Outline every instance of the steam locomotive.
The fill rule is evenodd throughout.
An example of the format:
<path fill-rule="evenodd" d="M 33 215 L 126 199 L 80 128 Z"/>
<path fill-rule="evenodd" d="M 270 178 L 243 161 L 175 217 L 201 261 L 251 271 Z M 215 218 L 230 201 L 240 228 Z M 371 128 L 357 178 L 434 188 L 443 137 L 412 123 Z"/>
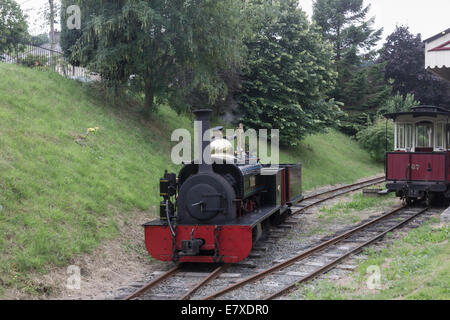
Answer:
<path fill-rule="evenodd" d="M 239 152 L 243 149 L 238 144 L 238 152 L 234 152 L 233 145 L 225 138 L 217 137 L 211 141 L 201 139 L 211 134 L 210 125 L 211 110 L 198 110 L 194 112 L 198 121 L 202 123 L 201 128 L 197 135 L 201 146 L 197 159 L 204 159 L 198 165 L 194 162 L 184 165 L 178 175 L 166 172 L 160 182 L 160 190 L 163 200 L 160 205 L 160 218 L 144 225 L 146 248 L 153 258 L 163 261 L 209 263 L 236 263 L 247 258 L 255 243 L 266 236 L 271 226 L 282 223 L 291 212 L 291 207 L 303 200 L 301 179 L 302 169 L 300 164 L 279 165 L 276 169 L 251 160 L 248 154 Z M 211 157 L 207 160 L 205 154 Z"/>

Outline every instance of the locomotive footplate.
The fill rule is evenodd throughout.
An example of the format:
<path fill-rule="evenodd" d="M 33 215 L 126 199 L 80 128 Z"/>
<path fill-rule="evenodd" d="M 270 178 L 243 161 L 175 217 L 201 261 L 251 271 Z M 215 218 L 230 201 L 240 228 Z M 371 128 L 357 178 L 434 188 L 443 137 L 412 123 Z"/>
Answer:
<path fill-rule="evenodd" d="M 228 263 L 236 263 L 245 259 L 249 254 L 253 246 L 252 239 L 252 227 L 240 225 L 212 226 L 178 225 L 176 228 L 176 252 L 172 235 L 168 224 L 150 223 L 144 226 L 145 230 L 145 240 L 147 249 L 151 256 L 156 259 L 162 261 L 194 262 L 199 263 L 215 263 L 219 262 Z M 204 242 L 202 246 L 198 240 Z"/>
<path fill-rule="evenodd" d="M 177 225 L 175 229 L 176 235 L 176 248 L 174 245 L 174 240 L 167 222 L 163 220 L 158 220 L 150 222 L 144 225 L 145 231 L 145 240 L 147 249 L 151 256 L 156 259 L 162 261 L 194 262 L 203 263 L 214 263 L 218 262 L 229 263 L 237 263 L 247 258 L 253 246 L 253 229 L 259 224 L 275 214 L 283 214 L 290 208 L 285 206 L 283 207 L 265 207 L 261 211 L 238 218 L 226 224 L 218 226 L 214 225 Z"/>

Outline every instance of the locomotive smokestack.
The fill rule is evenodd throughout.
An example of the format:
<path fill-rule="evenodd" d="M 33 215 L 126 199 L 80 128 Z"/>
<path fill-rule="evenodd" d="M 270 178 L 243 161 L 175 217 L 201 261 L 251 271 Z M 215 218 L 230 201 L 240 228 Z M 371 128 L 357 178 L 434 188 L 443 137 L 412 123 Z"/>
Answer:
<path fill-rule="evenodd" d="M 210 152 L 204 152 L 209 147 L 210 141 L 210 136 L 205 137 L 205 133 L 210 130 L 210 118 L 213 110 L 207 109 L 195 110 L 194 113 L 196 116 L 196 121 L 201 123 L 199 127 L 198 123 L 195 127 L 198 143 L 198 153 L 197 158 L 199 162 L 199 173 L 213 172 L 212 168 L 210 156 Z"/>

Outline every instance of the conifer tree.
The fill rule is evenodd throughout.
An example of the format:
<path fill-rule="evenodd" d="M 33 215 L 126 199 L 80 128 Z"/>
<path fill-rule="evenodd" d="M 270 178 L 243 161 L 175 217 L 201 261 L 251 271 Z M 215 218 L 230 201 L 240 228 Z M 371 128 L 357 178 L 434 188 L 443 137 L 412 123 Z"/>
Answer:
<path fill-rule="evenodd" d="M 373 28 L 374 18 L 367 18 L 370 9 L 370 5 L 364 6 L 363 0 L 315 0 L 313 6 L 314 10 L 313 19 L 321 28 L 323 36 L 332 43 L 334 51 L 335 68 L 338 73 L 338 80 L 334 96 L 338 100 L 343 102 L 347 105 L 360 107 L 364 102 L 365 98 L 363 92 L 360 91 L 361 87 L 355 87 L 356 83 L 366 88 L 375 86 L 370 81 L 369 73 L 373 73 L 374 70 L 365 70 L 366 66 L 372 64 L 375 53 L 374 47 L 380 39 L 382 34 L 382 29 L 377 30 Z"/>

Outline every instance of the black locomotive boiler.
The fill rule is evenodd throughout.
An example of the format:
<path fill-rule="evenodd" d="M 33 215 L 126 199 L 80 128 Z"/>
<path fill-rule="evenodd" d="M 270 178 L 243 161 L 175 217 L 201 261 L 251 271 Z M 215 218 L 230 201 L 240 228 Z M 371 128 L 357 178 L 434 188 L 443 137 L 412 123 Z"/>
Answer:
<path fill-rule="evenodd" d="M 211 141 L 201 141 L 200 154 L 197 159 L 201 159 L 210 150 L 211 158 L 198 164 L 192 163 L 184 165 L 178 176 L 166 172 L 160 183 L 161 195 L 163 199 L 160 206 L 160 219 L 144 224 L 146 247 L 151 256 L 158 260 L 165 261 L 209 263 L 236 263 L 247 258 L 254 244 L 263 237 L 271 225 L 280 224 L 291 212 L 290 208 L 302 200 L 301 164 L 280 165 L 275 169 L 257 162 L 252 164 L 247 154 L 243 162 L 235 154 L 232 144 L 227 140 L 219 137 Z M 205 133 L 210 131 L 210 120 L 211 110 L 199 110 L 194 112 L 197 118 L 202 124 L 201 134 L 196 135 L 203 138 Z"/>

